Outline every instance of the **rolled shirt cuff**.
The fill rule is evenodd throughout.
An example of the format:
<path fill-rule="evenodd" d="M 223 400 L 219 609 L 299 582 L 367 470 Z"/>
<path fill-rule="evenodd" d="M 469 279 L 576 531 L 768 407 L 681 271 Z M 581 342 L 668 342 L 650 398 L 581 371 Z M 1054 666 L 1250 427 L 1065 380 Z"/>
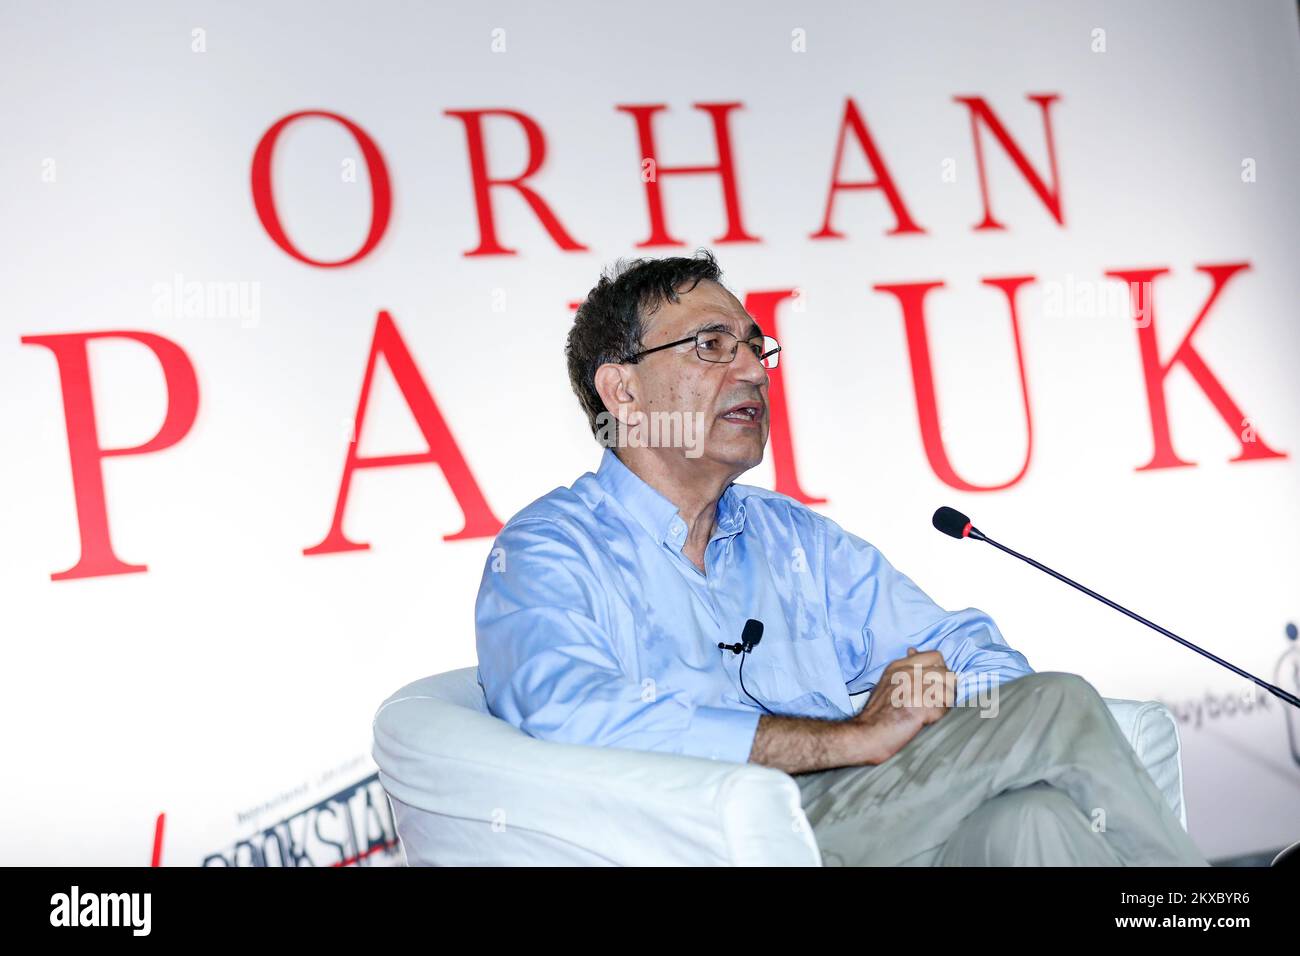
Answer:
<path fill-rule="evenodd" d="M 681 751 L 685 755 L 747 764 L 761 714 L 756 710 L 743 710 L 706 706 L 700 706 L 695 709 L 691 725 Z"/>
<path fill-rule="evenodd" d="M 955 705 L 972 707 L 981 706 L 995 700 L 1001 685 L 1026 675 L 1018 671 L 995 670 L 960 674 L 957 681 L 955 700 Z"/>

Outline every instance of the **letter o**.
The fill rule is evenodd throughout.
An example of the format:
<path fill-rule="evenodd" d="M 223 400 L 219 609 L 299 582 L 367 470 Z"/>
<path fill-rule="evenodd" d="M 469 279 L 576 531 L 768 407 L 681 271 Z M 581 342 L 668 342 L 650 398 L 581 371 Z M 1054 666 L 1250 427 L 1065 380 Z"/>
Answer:
<path fill-rule="evenodd" d="M 381 153 L 367 133 L 344 116 L 327 111 L 307 110 L 285 116 L 269 128 L 260 141 L 254 153 L 251 170 L 251 185 L 255 209 L 266 232 L 277 245 L 291 256 L 307 264 L 320 267 L 340 267 L 359 261 L 372 251 L 385 233 L 391 212 L 391 189 L 387 170 Z M 272 185 L 271 167 L 275 146 L 280 135 L 289 124 L 304 117 L 320 117 L 333 120 L 343 125 L 353 136 L 360 148 L 367 165 L 371 186 L 372 211 L 369 233 L 360 249 L 349 258 L 335 261 L 316 260 L 299 251 L 286 234 L 275 207 Z"/>

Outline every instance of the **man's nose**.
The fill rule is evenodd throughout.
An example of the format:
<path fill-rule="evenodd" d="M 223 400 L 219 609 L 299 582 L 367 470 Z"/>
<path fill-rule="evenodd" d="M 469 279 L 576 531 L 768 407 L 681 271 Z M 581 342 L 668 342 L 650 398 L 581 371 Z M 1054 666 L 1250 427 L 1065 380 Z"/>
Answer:
<path fill-rule="evenodd" d="M 753 382 L 759 384 L 766 384 L 768 379 L 768 372 L 752 349 L 741 343 L 731 364 L 731 370 L 733 375 L 737 380 Z"/>

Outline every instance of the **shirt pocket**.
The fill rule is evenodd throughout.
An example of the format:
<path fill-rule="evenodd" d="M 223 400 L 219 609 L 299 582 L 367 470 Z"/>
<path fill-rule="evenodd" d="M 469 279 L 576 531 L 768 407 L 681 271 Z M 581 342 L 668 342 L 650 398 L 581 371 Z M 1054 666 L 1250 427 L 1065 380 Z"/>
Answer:
<path fill-rule="evenodd" d="M 826 695 L 810 688 L 807 679 L 776 657 L 771 657 L 763 661 L 761 667 L 754 666 L 758 661 L 756 654 L 751 654 L 743 673 L 745 690 L 776 715 L 837 719 L 845 716 Z"/>

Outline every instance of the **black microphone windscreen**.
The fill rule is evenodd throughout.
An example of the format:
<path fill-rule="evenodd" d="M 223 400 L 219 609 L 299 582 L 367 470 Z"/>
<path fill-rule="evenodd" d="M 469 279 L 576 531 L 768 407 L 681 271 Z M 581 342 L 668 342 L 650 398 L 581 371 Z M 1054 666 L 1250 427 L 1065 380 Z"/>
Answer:
<path fill-rule="evenodd" d="M 764 627 L 763 623 L 756 619 L 748 619 L 743 628 L 741 642 L 747 645 L 756 645 L 761 639 L 763 633 Z"/>
<path fill-rule="evenodd" d="M 936 510 L 932 519 L 933 526 L 939 531 L 958 539 L 964 538 L 971 524 L 970 519 L 965 515 L 949 507 L 945 506 Z"/>

